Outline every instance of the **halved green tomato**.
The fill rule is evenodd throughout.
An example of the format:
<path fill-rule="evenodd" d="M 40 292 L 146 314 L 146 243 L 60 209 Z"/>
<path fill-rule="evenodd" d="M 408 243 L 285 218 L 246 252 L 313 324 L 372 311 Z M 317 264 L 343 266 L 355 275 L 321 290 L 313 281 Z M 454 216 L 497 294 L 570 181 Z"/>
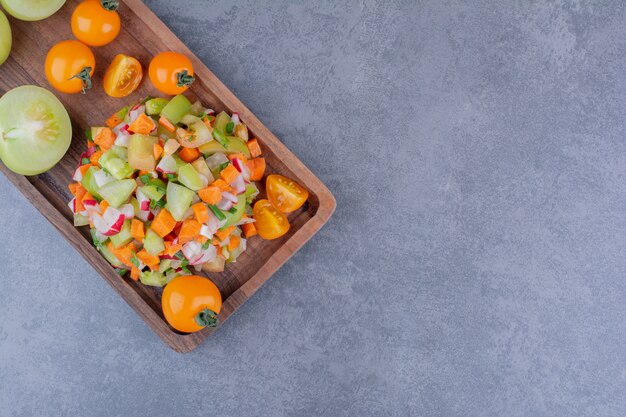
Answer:
<path fill-rule="evenodd" d="M 61 102 L 51 92 L 36 86 L 22 86 L 7 92 L 0 100 L 0 158 L 8 168 L 19 174 L 26 175 L 36 175 L 49 170 L 60 161 L 67 151 L 71 143 L 72 129 L 70 119 L 67 112 Z"/>
<path fill-rule="evenodd" d="M 0 2 L 6 11 L 9 14 L 18 19 L 28 21 L 37 21 L 49 17 L 59 10 L 64 4 L 66 0 L 0 0 Z"/>

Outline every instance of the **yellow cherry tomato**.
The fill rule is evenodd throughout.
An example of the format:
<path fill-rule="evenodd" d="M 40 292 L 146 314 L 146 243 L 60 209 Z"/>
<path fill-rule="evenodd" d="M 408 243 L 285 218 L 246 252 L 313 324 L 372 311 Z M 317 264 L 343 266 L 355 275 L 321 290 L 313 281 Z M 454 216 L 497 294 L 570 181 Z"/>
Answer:
<path fill-rule="evenodd" d="M 207 278 L 199 276 L 179 276 L 168 283 L 162 294 L 162 309 L 167 322 L 175 329 L 181 332 L 190 333 L 199 331 L 206 327 L 216 327 L 220 324 L 218 315 L 222 306 L 222 298 L 219 290 L 215 284 Z"/>
<path fill-rule="evenodd" d="M 121 27 L 121 22 L 117 10 L 119 3 L 117 0 L 86 0 L 79 4 L 74 11 L 72 15 L 71 22 L 72 31 L 76 38 L 88 45 L 93 46 L 102 46 L 111 42 L 119 35 Z"/>
<path fill-rule="evenodd" d="M 155 56 L 152 60 L 149 66 L 149 77 L 154 86 L 160 91 L 169 95 L 175 95 L 182 94 L 195 82 L 193 65 L 190 59 L 184 55 L 176 52 L 162 52 Z"/>
<path fill-rule="evenodd" d="M 95 58 L 89 47 L 78 41 L 74 40 L 67 40 L 58 43 L 51 48 L 47 55 L 45 63 L 45 74 L 50 84 L 56 89 L 61 92 L 71 94 L 82 92 L 84 93 L 91 88 L 92 84 L 91 78 L 95 69 Z"/>
<path fill-rule="evenodd" d="M 121 54 L 118 54 L 110 65 L 105 74 L 103 85 L 105 92 L 112 97 L 118 98 L 127 96 L 137 89 L 143 77 L 143 71 L 140 62 L 135 58 Z"/>
<path fill-rule="evenodd" d="M 258 234 L 263 238 L 267 240 L 272 240 L 280 237 L 286 234 L 290 228 L 290 225 L 286 216 L 277 209 L 266 199 L 261 199 L 254 204 L 253 211 L 253 216 Z"/>
<path fill-rule="evenodd" d="M 307 200 L 309 195 L 308 191 L 292 180 L 281 175 L 271 175 L 267 177 L 266 184 L 266 191 L 269 201 L 280 211 L 284 213 L 289 213 L 294 211 L 301 207 Z"/>

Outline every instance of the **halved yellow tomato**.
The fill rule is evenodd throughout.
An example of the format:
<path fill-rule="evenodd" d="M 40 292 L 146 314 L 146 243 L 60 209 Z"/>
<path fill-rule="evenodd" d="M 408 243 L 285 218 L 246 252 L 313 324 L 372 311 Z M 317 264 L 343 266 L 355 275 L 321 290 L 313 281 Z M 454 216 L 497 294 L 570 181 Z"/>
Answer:
<path fill-rule="evenodd" d="M 136 90 L 142 80 L 143 74 L 142 66 L 137 59 L 123 54 L 118 54 L 110 65 L 105 74 L 103 86 L 105 91 L 109 96 L 117 98 L 126 97 Z"/>
<path fill-rule="evenodd" d="M 255 220 L 255 225 L 259 235 L 266 240 L 272 240 L 280 237 L 286 234 L 290 228 L 289 222 L 286 216 L 273 206 L 271 202 L 265 199 L 261 199 L 254 204 L 253 211 L 253 217 Z"/>
<path fill-rule="evenodd" d="M 301 207 L 305 203 L 308 198 L 309 194 L 307 190 L 292 180 L 281 175 L 268 175 L 266 182 L 266 190 L 269 201 L 280 211 L 284 213 L 289 213 L 294 211 Z"/>

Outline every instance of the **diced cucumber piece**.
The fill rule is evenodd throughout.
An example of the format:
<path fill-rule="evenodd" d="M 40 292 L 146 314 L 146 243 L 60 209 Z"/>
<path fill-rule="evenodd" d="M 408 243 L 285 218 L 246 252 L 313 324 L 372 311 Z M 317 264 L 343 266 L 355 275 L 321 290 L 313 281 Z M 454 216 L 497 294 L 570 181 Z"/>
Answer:
<path fill-rule="evenodd" d="M 259 192 L 259 191 L 255 183 L 251 183 L 246 185 L 246 189 L 244 194 L 246 198 L 246 202 L 249 204 L 258 196 Z"/>
<path fill-rule="evenodd" d="M 160 262 L 159 271 L 160 273 L 164 273 L 169 269 L 170 269 L 172 264 L 172 260 L 168 259 L 162 259 Z"/>
<path fill-rule="evenodd" d="M 130 107 L 129 106 L 125 106 L 117 112 L 115 113 L 121 120 L 125 120 L 129 113 L 130 109 Z"/>
<path fill-rule="evenodd" d="M 221 144 L 216 141 L 212 141 L 202 145 L 198 148 L 203 154 L 208 155 L 219 152 L 229 154 L 238 153 L 242 153 L 248 158 L 250 158 L 250 153 L 246 145 L 246 142 L 239 138 L 234 136 L 227 136 L 228 143 L 225 148 Z"/>
<path fill-rule="evenodd" d="M 106 184 L 98 190 L 101 196 L 112 206 L 116 208 L 127 202 L 129 198 L 137 187 L 135 180 L 131 179 L 127 179 L 123 180 L 115 181 Z"/>
<path fill-rule="evenodd" d="M 100 169 L 92 165 L 86 172 L 83 176 L 81 183 L 84 188 L 91 194 L 99 200 L 102 200 L 102 198 L 98 191 L 98 186 L 95 180 L 94 173 L 100 170 Z"/>
<path fill-rule="evenodd" d="M 139 277 L 142 284 L 151 286 L 162 287 L 167 283 L 166 277 L 161 273 L 157 271 L 148 271 L 144 272 L 141 272 Z"/>
<path fill-rule="evenodd" d="M 105 246 L 104 245 L 99 248 L 100 252 L 107 261 L 113 266 L 117 268 L 125 268 L 124 264 Z"/>
<path fill-rule="evenodd" d="M 74 218 L 73 222 L 75 227 L 77 227 L 89 225 L 89 217 L 81 214 L 77 213 L 75 215 L 74 213 Z"/>
<path fill-rule="evenodd" d="M 146 185 L 139 188 L 149 199 L 157 201 L 161 199 L 165 195 L 166 191 L 166 186 L 165 182 L 159 179 L 155 178 L 151 178 Z"/>
<path fill-rule="evenodd" d="M 180 122 L 181 123 L 185 125 L 189 126 L 196 122 L 200 120 L 198 117 L 191 114 L 187 114 L 183 116 Z"/>
<path fill-rule="evenodd" d="M 188 163 L 181 167 L 178 172 L 178 180 L 184 185 L 188 188 L 194 191 L 198 191 L 204 187 L 202 180 L 198 172 L 194 167 L 194 166 Z"/>
<path fill-rule="evenodd" d="M 212 140 L 212 136 L 209 128 L 205 125 L 203 121 L 198 120 L 189 126 L 190 130 L 193 132 L 194 140 L 203 142 Z"/>
<path fill-rule="evenodd" d="M 114 147 L 106 152 L 101 156 L 99 160 L 99 164 L 109 172 L 112 176 L 118 180 L 124 179 L 129 177 L 133 174 L 134 170 L 131 168 L 126 160 L 122 158 L 122 152 L 118 149 L 113 149 L 119 147 Z M 123 153 L 126 154 L 125 150 Z"/>
<path fill-rule="evenodd" d="M 154 146 L 158 141 L 158 139 L 154 137 L 137 134 L 133 134 L 130 138 L 128 149 L 128 162 L 131 168 L 141 170 L 149 171 L 151 172 L 155 170 L 156 162 L 154 155 Z"/>
<path fill-rule="evenodd" d="M 145 103 L 146 109 L 146 113 L 151 116 L 158 115 L 161 113 L 164 108 L 170 101 L 164 98 L 154 98 L 149 100 Z"/>
<path fill-rule="evenodd" d="M 164 240 L 155 232 L 150 228 L 146 230 L 146 235 L 143 242 L 144 248 L 149 253 L 154 256 L 157 256 L 165 250 Z"/>
<path fill-rule="evenodd" d="M 223 133 L 225 133 L 227 124 L 231 121 L 231 117 L 225 112 L 224 113 L 223 111 L 218 114 L 217 114 L 213 127 L 215 128 L 214 129 L 218 130 Z"/>
<path fill-rule="evenodd" d="M 181 185 L 169 182 L 167 186 L 167 190 L 166 194 L 167 202 L 166 207 L 176 221 L 182 221 L 183 218 L 186 212 L 189 208 L 195 195 L 195 193 L 189 189 Z"/>
<path fill-rule="evenodd" d="M 177 164 L 178 169 L 183 166 L 187 164 L 186 162 L 182 160 L 179 156 L 175 154 L 176 155 L 172 155 L 173 158 L 176 162 L 176 166 Z"/>
<path fill-rule="evenodd" d="M 240 221 L 243 216 L 245 212 L 246 198 L 244 194 L 240 194 L 238 197 L 238 202 L 232 207 L 235 209 L 232 214 L 230 211 L 223 211 L 223 213 L 226 218 L 226 222 L 222 229 L 226 228 L 235 224 Z"/>
<path fill-rule="evenodd" d="M 133 239 L 131 233 L 131 220 L 126 220 L 123 225 L 121 231 L 117 234 L 110 237 L 111 242 L 116 249 L 129 243 Z"/>
<path fill-rule="evenodd" d="M 204 158 L 198 158 L 196 161 L 192 162 L 193 167 L 195 168 L 198 173 L 207 177 L 209 183 L 211 183 L 215 180 Z"/>
<path fill-rule="evenodd" d="M 181 121 L 182 117 L 186 114 L 190 112 L 191 108 L 191 104 L 187 98 L 183 95 L 177 95 L 171 99 L 169 103 L 161 110 L 161 115 L 166 117 L 171 123 L 175 125 Z"/>

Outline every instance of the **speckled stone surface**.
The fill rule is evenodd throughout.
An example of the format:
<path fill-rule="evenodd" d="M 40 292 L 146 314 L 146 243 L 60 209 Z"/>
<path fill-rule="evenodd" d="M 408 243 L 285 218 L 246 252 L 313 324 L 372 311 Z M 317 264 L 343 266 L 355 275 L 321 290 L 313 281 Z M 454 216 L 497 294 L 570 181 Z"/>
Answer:
<path fill-rule="evenodd" d="M 626 4 L 622 1 L 362 1 L 340 2 L 148 0 L 148 4 L 301 159 L 326 182 L 337 198 L 338 208 L 330 223 L 264 286 L 218 333 L 192 354 L 181 355 L 169 350 L 3 176 L 0 182 L 0 416 L 360 416 L 625 416 L 626 404 Z"/>

